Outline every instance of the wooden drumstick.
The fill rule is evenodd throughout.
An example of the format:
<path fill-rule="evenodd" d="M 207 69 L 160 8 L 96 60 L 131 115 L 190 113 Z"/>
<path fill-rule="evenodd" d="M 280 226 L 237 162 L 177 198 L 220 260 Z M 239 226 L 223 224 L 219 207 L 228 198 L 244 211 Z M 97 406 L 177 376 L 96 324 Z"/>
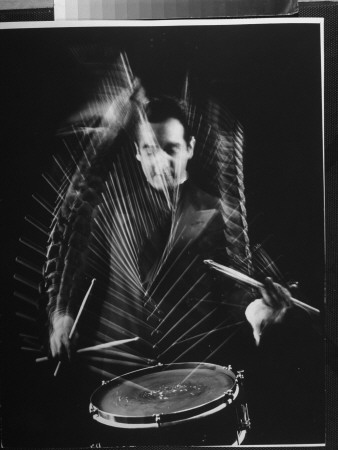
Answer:
<path fill-rule="evenodd" d="M 218 271 L 227 276 L 237 281 L 242 282 L 251 286 L 259 289 L 264 288 L 264 284 L 236 270 L 217 263 L 212 260 L 204 260 L 204 263 L 213 269 Z M 308 311 L 318 314 L 321 312 L 318 309 L 304 303 L 299 300 L 295 299 L 291 297 L 291 301 L 296 305 Z"/>
<path fill-rule="evenodd" d="M 87 347 L 77 350 L 77 353 L 82 353 L 90 351 L 94 351 L 102 349 L 109 348 L 125 344 L 131 342 L 139 340 L 139 337 L 134 337 L 134 338 L 119 340 L 101 344 L 95 345 L 96 346 Z"/>
<path fill-rule="evenodd" d="M 91 291 L 95 281 L 96 281 L 95 277 L 92 281 L 90 286 L 84 298 L 80 307 L 77 315 L 69 335 L 69 340 L 71 339 L 75 331 L 79 320 L 83 310 Z M 58 372 L 61 365 L 61 361 L 59 361 L 55 370 L 54 375 L 55 376 L 56 376 Z"/>
<path fill-rule="evenodd" d="M 95 351 L 99 350 L 113 347 L 125 344 L 131 342 L 139 340 L 139 337 L 135 337 L 133 338 L 120 340 L 108 342 L 108 343 L 99 344 L 94 346 L 86 347 L 77 350 L 76 353 L 82 353 L 91 351 Z M 42 362 L 48 361 L 48 357 L 46 356 L 44 357 L 36 358 L 36 360 L 35 360 L 37 363 Z"/>

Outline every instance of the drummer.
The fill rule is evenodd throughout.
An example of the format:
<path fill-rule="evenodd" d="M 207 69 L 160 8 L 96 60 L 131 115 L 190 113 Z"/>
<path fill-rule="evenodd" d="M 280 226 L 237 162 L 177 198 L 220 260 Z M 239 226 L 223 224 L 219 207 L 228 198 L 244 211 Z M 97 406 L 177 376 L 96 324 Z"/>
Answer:
<path fill-rule="evenodd" d="M 143 247 L 139 252 L 139 269 L 144 286 L 150 283 L 150 275 L 161 258 L 169 237 L 175 241 L 175 234 L 165 233 L 163 229 L 175 229 L 176 237 L 181 232 L 180 239 L 173 245 L 165 263 L 161 267 L 157 279 L 165 278 L 156 289 L 156 295 L 151 297 L 145 306 L 149 309 L 153 304 L 153 311 L 149 312 L 151 319 L 161 320 L 160 314 L 167 320 L 161 327 L 155 327 L 157 336 L 163 336 L 179 317 L 193 308 L 202 310 L 197 315 L 195 310 L 184 323 L 183 329 L 196 325 L 196 320 L 200 320 L 200 315 L 210 313 L 208 299 L 202 300 L 204 296 L 210 297 L 210 302 L 215 301 L 212 297 L 216 295 L 223 309 L 213 313 L 222 319 L 215 323 L 214 317 L 203 323 L 200 332 L 216 328 L 224 320 L 226 309 L 231 309 L 232 321 L 248 320 L 252 327 L 253 336 L 258 346 L 263 330 L 269 323 L 280 322 L 291 305 L 289 291 L 268 279 L 260 299 L 253 300 L 246 291 L 234 288 L 233 284 L 225 281 L 215 280 L 215 275 L 208 274 L 203 262 L 204 258 L 229 265 L 233 265 L 228 250 L 229 244 L 224 236 L 229 235 L 228 225 L 225 218 L 223 200 L 203 191 L 189 176 L 188 165 L 194 154 L 195 140 L 190 132 L 184 108 L 177 100 L 170 98 L 160 98 L 147 105 L 147 120 L 138 125 L 136 157 L 144 174 L 149 189 L 169 200 L 175 199 L 175 204 L 162 203 L 167 218 L 153 230 L 150 238 L 144 240 Z M 61 283 L 60 293 L 52 292 L 49 305 L 51 324 L 50 344 L 52 355 L 60 357 L 65 350 L 70 355 L 69 334 L 74 322 L 74 314 L 69 313 L 70 309 L 62 292 L 65 282 Z M 174 304 L 168 298 L 161 302 L 161 308 L 157 307 L 156 299 L 160 302 L 179 275 L 182 267 L 187 267 L 198 254 L 198 256 L 181 281 L 175 292 L 177 300 L 186 294 L 186 286 L 193 288 L 180 307 L 180 314 L 167 316 Z M 178 254 L 188 244 L 189 248 L 180 257 L 179 263 L 168 272 L 168 268 Z M 242 229 L 231 236 L 232 240 L 238 240 L 238 253 L 241 249 L 238 234 L 243 233 Z M 233 310 L 228 305 L 235 296 L 238 305 Z M 174 342 L 174 338 L 160 341 L 168 347 Z M 63 279 L 67 277 L 56 273 L 53 277 Z M 196 284 L 201 275 L 205 275 L 202 282 Z M 248 263 L 242 265 L 242 271 L 246 271 Z M 176 338 L 179 334 L 176 329 L 173 334 Z M 200 358 L 209 356 L 199 353 Z M 156 286 L 156 278 L 151 285 Z M 171 214 L 175 207 L 175 215 Z M 197 335 L 199 328 L 193 334 Z M 217 342 L 222 343 L 217 336 Z M 64 265 L 65 275 L 67 269 Z"/>
<path fill-rule="evenodd" d="M 69 335 L 74 323 L 76 312 L 71 296 L 78 276 L 78 267 L 74 267 L 73 260 L 79 262 L 88 254 L 84 252 L 85 242 L 75 246 L 68 229 L 81 222 L 81 232 L 88 242 L 96 242 L 99 236 L 107 240 L 104 244 L 108 275 L 105 279 L 104 295 L 99 310 L 103 320 L 95 322 L 101 334 L 116 339 L 140 336 L 144 345 L 137 348 L 138 356 L 142 351 L 144 357 L 161 362 L 204 361 L 220 364 L 234 364 L 251 367 L 254 348 L 262 345 L 265 335 L 269 341 L 265 348 L 266 361 L 287 342 L 286 348 L 297 348 L 299 338 L 293 319 L 300 314 L 291 304 L 291 297 L 288 290 L 270 279 L 266 280 L 258 299 L 248 290 L 210 271 L 204 263 L 204 259 L 212 259 L 221 264 L 238 268 L 248 273 L 248 242 L 241 241 L 244 232 L 231 218 L 239 210 L 237 201 L 232 212 L 223 195 L 216 195 L 203 189 L 199 179 L 189 170 L 197 146 L 189 127 L 184 106 L 177 99 L 162 97 L 147 103 L 144 117 L 139 121 L 135 138 L 136 162 L 143 175 L 143 183 L 137 190 L 130 187 L 123 208 L 107 209 L 89 182 L 78 199 L 80 206 L 71 214 L 66 215 L 67 207 L 62 207 L 51 243 L 60 250 L 56 259 L 56 271 L 46 270 L 47 285 L 50 293 L 48 309 L 50 320 L 50 347 L 52 355 L 57 358 L 71 354 Z M 101 186 L 108 180 L 107 168 L 111 162 L 102 167 L 92 164 L 101 178 Z M 131 180 L 122 163 L 121 172 L 115 171 L 119 180 Z M 105 224 L 110 220 L 108 234 L 104 235 L 100 223 Z M 136 259 L 127 253 L 129 248 L 136 248 Z M 281 327 L 282 321 L 291 322 L 291 329 Z M 256 362 L 261 361 L 262 353 L 256 353 Z M 61 255 L 66 255 L 66 262 L 60 262 Z M 287 359 L 287 354 L 283 354 L 282 365 Z M 291 360 L 296 356 L 287 350 Z M 274 348 L 272 342 L 277 342 L 280 347 Z M 91 222 L 92 229 L 85 232 Z"/>

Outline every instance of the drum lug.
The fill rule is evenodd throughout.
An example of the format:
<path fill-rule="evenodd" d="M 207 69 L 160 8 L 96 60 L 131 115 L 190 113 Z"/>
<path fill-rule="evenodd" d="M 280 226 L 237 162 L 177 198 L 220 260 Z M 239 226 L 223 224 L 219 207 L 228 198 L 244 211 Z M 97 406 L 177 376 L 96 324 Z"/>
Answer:
<path fill-rule="evenodd" d="M 227 402 L 227 403 L 231 404 L 234 398 L 234 392 L 230 389 L 227 391 L 226 391 L 224 395 Z"/>
<path fill-rule="evenodd" d="M 225 370 L 232 371 L 232 366 L 230 365 L 226 366 L 224 366 L 223 369 Z"/>
<path fill-rule="evenodd" d="M 108 381 L 102 380 L 101 384 L 102 386 L 108 383 Z"/>
<path fill-rule="evenodd" d="M 237 373 L 236 378 L 242 382 L 243 382 L 244 378 L 244 370 L 239 370 L 241 371 L 237 371 Z"/>
<path fill-rule="evenodd" d="M 91 404 L 90 403 L 89 412 L 92 416 L 95 416 L 97 413 L 98 409 L 94 406 Z"/>
<path fill-rule="evenodd" d="M 159 428 L 161 425 L 161 414 L 156 414 L 154 415 L 155 421 Z"/>

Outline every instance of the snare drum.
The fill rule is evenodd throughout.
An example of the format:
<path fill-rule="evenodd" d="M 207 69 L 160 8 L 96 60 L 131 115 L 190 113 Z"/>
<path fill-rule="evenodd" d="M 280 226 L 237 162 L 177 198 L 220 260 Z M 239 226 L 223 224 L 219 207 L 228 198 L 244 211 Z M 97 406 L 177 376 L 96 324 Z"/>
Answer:
<path fill-rule="evenodd" d="M 108 427 L 103 427 L 99 433 L 105 436 L 103 445 L 140 445 L 159 444 L 182 445 L 193 444 L 236 445 L 240 444 L 246 431 L 250 427 L 247 407 L 239 393 L 243 378 L 242 372 L 236 374 L 228 367 L 205 363 L 179 363 L 167 365 L 160 365 L 132 372 L 106 382 L 92 394 L 90 401 L 90 411 L 94 420 Z"/>

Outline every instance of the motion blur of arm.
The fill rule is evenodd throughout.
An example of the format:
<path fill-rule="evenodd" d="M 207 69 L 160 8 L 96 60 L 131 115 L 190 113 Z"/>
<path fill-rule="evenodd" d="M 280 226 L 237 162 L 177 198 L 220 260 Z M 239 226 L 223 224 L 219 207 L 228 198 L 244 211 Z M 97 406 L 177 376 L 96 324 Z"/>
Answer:
<path fill-rule="evenodd" d="M 47 258 L 44 270 L 45 287 L 48 297 L 47 311 L 49 324 L 49 344 L 52 357 L 62 358 L 66 356 L 70 357 L 71 351 L 69 335 L 74 322 L 74 312 L 71 299 L 72 295 L 72 286 L 76 278 L 80 263 L 81 254 L 79 245 L 74 245 L 75 240 L 79 241 L 79 232 L 73 229 L 76 222 L 76 215 L 70 213 L 73 202 L 73 197 L 68 193 L 65 200 L 59 211 L 55 225 L 50 235 L 50 240 L 47 252 Z"/>
<path fill-rule="evenodd" d="M 79 171 L 74 176 L 63 202 L 57 214 L 54 226 L 50 234 L 44 271 L 45 288 L 48 298 L 47 310 L 49 326 L 49 343 L 52 356 L 57 358 L 70 357 L 71 353 L 71 345 L 69 337 L 78 308 L 77 290 L 83 278 L 83 265 L 89 240 L 93 212 L 98 200 L 98 191 L 91 186 L 96 180 L 92 177 L 83 178 L 83 172 Z M 72 342 L 76 341 L 76 336 L 74 336 Z"/>

